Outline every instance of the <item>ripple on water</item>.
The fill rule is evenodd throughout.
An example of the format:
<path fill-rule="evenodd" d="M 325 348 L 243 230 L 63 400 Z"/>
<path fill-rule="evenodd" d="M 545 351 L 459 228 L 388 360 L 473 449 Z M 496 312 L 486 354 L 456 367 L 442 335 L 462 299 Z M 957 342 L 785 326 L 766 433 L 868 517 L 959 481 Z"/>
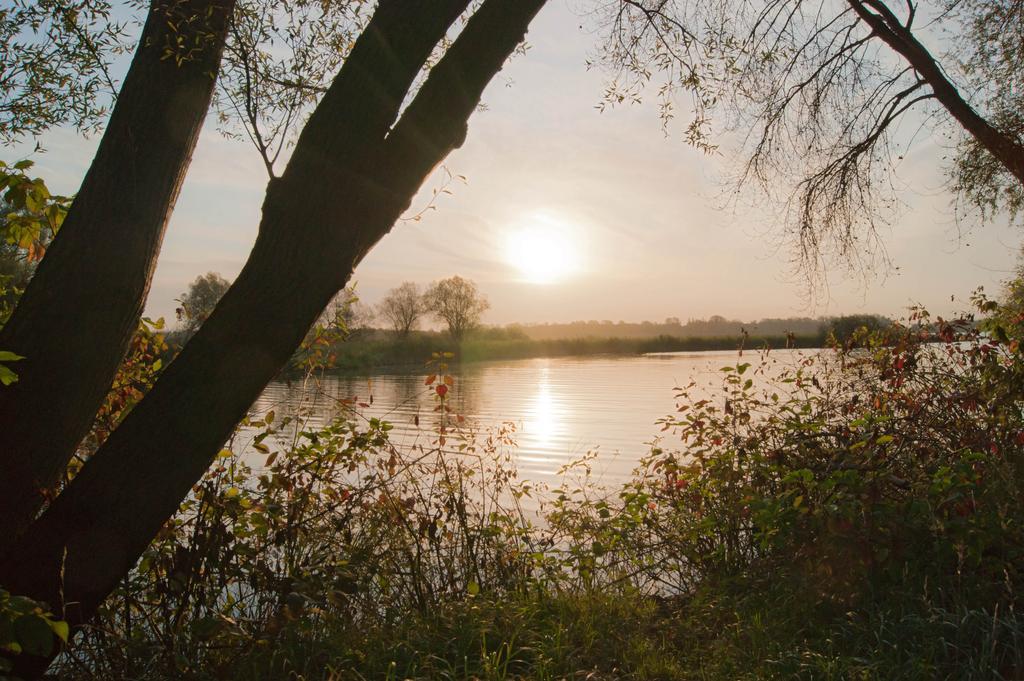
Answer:
<path fill-rule="evenodd" d="M 449 400 L 453 410 L 481 429 L 494 428 L 507 421 L 515 424 L 515 460 L 521 478 L 537 482 L 557 482 L 559 468 L 595 450 L 599 452 L 591 464 L 595 479 L 610 486 L 623 482 L 657 436 L 664 436 L 656 421 L 676 411 L 675 388 L 694 380 L 702 394 L 713 398 L 722 378 L 721 367 L 743 361 L 757 361 L 749 356 L 739 360 L 735 352 L 703 352 L 608 358 L 559 358 L 477 363 L 454 368 L 456 382 Z M 432 388 L 424 385 L 422 374 L 385 373 L 368 376 L 326 376 L 316 383 L 275 381 L 268 386 L 249 413 L 256 418 L 273 408 L 278 414 L 293 413 L 302 407 L 307 414 L 307 429 L 322 426 L 335 417 L 342 400 L 355 398 L 366 406 L 356 408 L 362 418 L 378 417 L 393 422 L 392 439 L 401 445 L 430 442 L 439 417 Z M 778 350 L 770 356 L 781 365 L 790 365 L 817 351 Z M 237 443 L 251 441 L 252 433 L 242 433 Z"/>

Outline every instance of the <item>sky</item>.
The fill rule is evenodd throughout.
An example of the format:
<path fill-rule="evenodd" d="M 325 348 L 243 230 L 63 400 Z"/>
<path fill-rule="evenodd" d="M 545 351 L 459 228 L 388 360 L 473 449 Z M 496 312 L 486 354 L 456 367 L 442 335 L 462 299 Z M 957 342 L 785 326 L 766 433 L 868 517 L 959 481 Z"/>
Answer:
<path fill-rule="evenodd" d="M 653 103 L 597 110 L 609 75 L 585 66 L 599 44 L 566 0 L 552 0 L 535 20 L 528 37 L 529 50 L 506 66 L 484 94 L 485 108 L 472 116 L 468 139 L 424 185 L 410 212 L 422 217 L 400 221 L 356 269 L 353 279 L 360 299 L 370 306 L 405 280 L 424 285 L 455 274 L 474 280 L 491 303 L 483 321 L 493 324 L 596 320 L 630 321 L 701 318 L 717 315 L 749 321 L 767 317 L 810 316 L 871 312 L 901 317 L 909 305 L 922 304 L 938 315 L 965 309 L 970 292 L 980 285 L 994 292 L 1013 269 L 1022 234 L 1004 221 L 989 225 L 957 221 L 942 172 L 945 149 L 927 139 L 915 146 L 899 167 L 901 217 L 881 235 L 895 270 L 866 279 L 830 272 L 828 288 L 808 302 L 806 280 L 793 275 L 788 249 L 779 246 L 776 212 L 755 202 L 740 211 L 722 208 L 720 176 L 730 160 L 725 155 L 707 156 L 684 143 L 680 127 L 665 133 Z M 147 316 L 174 319 L 175 300 L 195 277 L 213 270 L 230 279 L 239 272 L 255 239 L 267 177 L 256 151 L 246 143 L 222 138 L 210 120 L 204 130 L 166 236 L 146 308 Z M 74 193 L 99 141 L 61 128 L 39 140 L 47 152 L 34 155 L 37 171 L 59 193 Z"/>

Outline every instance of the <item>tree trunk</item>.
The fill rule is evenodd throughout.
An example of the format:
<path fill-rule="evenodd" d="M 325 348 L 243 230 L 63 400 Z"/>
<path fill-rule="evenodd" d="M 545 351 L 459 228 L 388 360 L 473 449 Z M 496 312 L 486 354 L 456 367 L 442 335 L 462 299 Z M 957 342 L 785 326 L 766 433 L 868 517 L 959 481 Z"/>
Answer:
<path fill-rule="evenodd" d="M 62 614 L 75 624 L 85 621 L 128 571 L 209 466 L 219 448 L 263 388 L 285 364 L 321 310 L 350 277 L 352 269 L 398 219 L 429 172 L 465 139 L 467 121 L 488 82 L 524 37 L 528 24 L 546 0 L 484 0 L 394 126 L 403 100 L 433 48 L 468 4 L 469 0 L 384 0 L 305 128 L 283 176 L 268 185 L 258 239 L 243 270 L 209 318 L 147 394 L 65 490 L 0 563 L 0 582 L 16 592 L 65 606 Z"/>
<path fill-rule="evenodd" d="M 66 219 L 11 318 L 0 333 L 0 348 L 25 356 L 18 364 L 19 381 L 0 391 L 0 537 L 18 535 L 36 515 L 91 424 L 138 325 L 165 230 L 208 109 L 235 0 L 154 0 L 134 57 L 96 155 Z"/>

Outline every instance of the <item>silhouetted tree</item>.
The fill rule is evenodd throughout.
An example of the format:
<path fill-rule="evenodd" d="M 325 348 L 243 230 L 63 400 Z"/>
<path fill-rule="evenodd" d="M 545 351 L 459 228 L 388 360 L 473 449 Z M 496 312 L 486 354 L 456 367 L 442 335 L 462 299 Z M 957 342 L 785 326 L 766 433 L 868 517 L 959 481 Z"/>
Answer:
<path fill-rule="evenodd" d="M 190 334 L 194 333 L 212 312 L 224 294 L 230 286 L 230 282 L 214 271 L 198 276 L 176 302 L 181 305 L 176 311 L 178 319 L 184 324 L 184 329 Z"/>
<path fill-rule="evenodd" d="M 433 283 L 424 294 L 424 302 L 427 309 L 439 320 L 446 324 L 452 338 L 456 343 L 461 342 L 467 333 L 479 324 L 482 313 L 489 308 L 489 302 L 478 290 L 473 282 L 456 275 Z"/>
<path fill-rule="evenodd" d="M 400 338 L 404 338 L 417 326 L 420 319 L 427 310 L 418 286 L 412 282 L 405 282 L 399 286 L 390 290 L 383 300 L 377 306 L 378 315 L 386 321 Z"/>
<path fill-rule="evenodd" d="M 270 379 L 283 367 L 329 301 L 348 281 L 355 266 L 406 210 L 426 176 L 466 138 L 468 117 L 477 109 L 484 88 L 524 38 L 528 25 L 545 0 L 485 0 L 477 4 L 454 41 L 442 43 L 459 17 L 470 8 L 470 0 L 382 0 L 302 130 L 283 174 L 269 183 L 257 240 L 246 264 L 217 307 L 152 387 L 38 519 L 21 531 L 4 533 L 10 539 L 0 560 L 0 582 L 12 591 L 52 603 L 74 624 L 85 622 L 123 577 L 210 464 L 225 440 Z M 118 293 L 140 307 L 145 291 L 129 289 Z M 1 451 L 3 467 L 21 455 L 19 445 Z M 85 290 L 94 284 L 88 277 L 75 282 Z M 22 407 L 14 403 L 17 418 L 26 416 Z M 61 342 L 75 346 L 73 333 Z M 89 247 L 78 255 L 88 260 Z"/>

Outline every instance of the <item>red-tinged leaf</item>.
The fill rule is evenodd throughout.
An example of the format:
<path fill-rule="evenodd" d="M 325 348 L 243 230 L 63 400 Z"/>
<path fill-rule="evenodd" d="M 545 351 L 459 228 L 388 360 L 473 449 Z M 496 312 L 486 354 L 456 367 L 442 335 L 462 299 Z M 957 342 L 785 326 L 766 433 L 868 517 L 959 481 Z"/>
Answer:
<path fill-rule="evenodd" d="M 453 386 L 454 384 L 454 378 L 450 375 L 445 375 L 444 378 L 444 383 L 449 386 Z"/>
<path fill-rule="evenodd" d="M 433 384 L 437 378 L 436 374 L 431 374 L 425 379 L 424 384 L 429 386 Z"/>

